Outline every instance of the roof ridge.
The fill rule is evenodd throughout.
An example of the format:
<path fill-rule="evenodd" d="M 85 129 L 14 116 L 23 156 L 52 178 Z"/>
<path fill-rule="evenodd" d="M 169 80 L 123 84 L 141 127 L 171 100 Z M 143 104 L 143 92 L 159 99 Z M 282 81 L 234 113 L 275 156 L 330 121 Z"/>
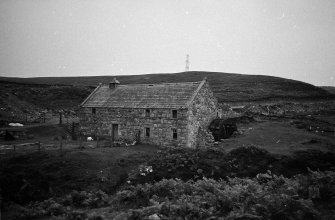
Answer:
<path fill-rule="evenodd" d="M 182 82 L 166 83 L 153 83 L 137 84 L 122 84 L 118 85 L 118 87 L 121 86 L 138 86 L 153 85 L 167 85 L 182 84 L 193 84 L 200 83 L 203 81 L 197 81 L 193 82 Z M 104 86 L 108 86 L 108 84 L 104 84 Z"/>

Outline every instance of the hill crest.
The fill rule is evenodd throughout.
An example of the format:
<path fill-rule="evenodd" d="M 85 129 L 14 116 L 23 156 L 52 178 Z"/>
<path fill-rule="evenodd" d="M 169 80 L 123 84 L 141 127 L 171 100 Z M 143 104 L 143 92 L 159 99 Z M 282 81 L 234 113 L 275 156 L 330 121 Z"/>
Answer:
<path fill-rule="evenodd" d="M 100 83 L 107 83 L 115 77 L 123 84 L 144 84 L 183 82 L 201 81 L 206 76 L 214 93 L 220 102 L 239 102 L 262 101 L 283 99 L 288 100 L 303 100 L 326 99 L 333 99 L 335 96 L 322 88 L 306 83 L 299 81 L 272 76 L 258 75 L 249 75 L 230 73 L 195 71 L 190 71 L 188 72 L 138 75 L 91 76 L 69 77 L 44 77 L 24 78 L 0 77 L 0 80 L 4 81 L 25 83 L 30 84 L 55 84 L 81 86 L 96 86 Z"/>

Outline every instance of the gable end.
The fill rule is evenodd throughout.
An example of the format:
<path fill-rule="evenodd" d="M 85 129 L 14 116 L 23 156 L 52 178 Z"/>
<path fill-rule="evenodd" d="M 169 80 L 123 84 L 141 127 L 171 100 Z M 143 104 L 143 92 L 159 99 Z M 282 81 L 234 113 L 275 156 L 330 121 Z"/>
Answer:
<path fill-rule="evenodd" d="M 89 96 L 78 106 L 82 107 L 87 101 L 88 100 L 96 93 L 96 92 L 102 85 L 102 83 L 99 83 L 99 84 Z"/>
<path fill-rule="evenodd" d="M 194 92 L 190 100 L 188 101 L 187 106 L 188 107 L 190 106 L 199 92 L 203 86 L 207 81 L 207 77 L 205 77 L 201 82 L 198 87 Z"/>

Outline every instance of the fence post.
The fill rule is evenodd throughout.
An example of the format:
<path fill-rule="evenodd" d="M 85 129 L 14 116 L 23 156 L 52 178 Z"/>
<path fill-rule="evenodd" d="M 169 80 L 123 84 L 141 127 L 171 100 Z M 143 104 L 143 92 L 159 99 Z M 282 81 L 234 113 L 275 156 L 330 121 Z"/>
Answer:
<path fill-rule="evenodd" d="M 62 113 L 60 111 L 59 116 L 59 123 L 61 126 L 62 122 Z"/>
<path fill-rule="evenodd" d="M 71 133 L 72 131 L 72 137 L 76 136 L 75 135 L 75 123 L 73 120 L 72 125 Z"/>
<path fill-rule="evenodd" d="M 97 136 L 97 148 L 99 148 L 99 136 Z"/>
<path fill-rule="evenodd" d="M 37 142 L 38 148 L 38 152 L 40 152 L 41 148 L 41 146 L 40 141 Z"/>
<path fill-rule="evenodd" d="M 60 155 L 62 155 L 63 141 L 61 135 L 60 138 Z"/>
<path fill-rule="evenodd" d="M 82 147 L 81 144 L 82 146 L 81 139 L 81 135 L 79 135 L 79 149 L 83 148 Z"/>
<path fill-rule="evenodd" d="M 16 145 L 15 144 L 13 145 L 14 155 L 16 152 Z"/>
<path fill-rule="evenodd" d="M 2 213 L 1 215 L 2 208 L 1 210 L 2 204 L 2 195 L 0 195 L 0 220 L 1 220 L 1 217 Z"/>

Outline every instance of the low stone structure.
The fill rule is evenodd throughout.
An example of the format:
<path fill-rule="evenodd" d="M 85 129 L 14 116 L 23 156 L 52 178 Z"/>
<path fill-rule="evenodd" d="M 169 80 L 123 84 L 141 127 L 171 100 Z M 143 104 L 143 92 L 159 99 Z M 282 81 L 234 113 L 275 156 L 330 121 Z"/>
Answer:
<path fill-rule="evenodd" d="M 163 83 L 161 84 L 140 84 L 122 85 L 115 79 L 108 85 L 104 85 L 100 84 L 87 98 L 81 105 L 80 122 L 80 129 L 82 134 L 89 136 L 103 136 L 108 137 L 114 141 L 123 140 L 131 142 L 135 140 L 138 142 L 163 146 L 181 146 L 194 147 L 198 146 L 199 142 L 204 143 L 198 137 L 199 130 L 203 130 L 207 128 L 212 119 L 221 116 L 217 100 L 214 96 L 206 79 L 200 82 Z"/>

